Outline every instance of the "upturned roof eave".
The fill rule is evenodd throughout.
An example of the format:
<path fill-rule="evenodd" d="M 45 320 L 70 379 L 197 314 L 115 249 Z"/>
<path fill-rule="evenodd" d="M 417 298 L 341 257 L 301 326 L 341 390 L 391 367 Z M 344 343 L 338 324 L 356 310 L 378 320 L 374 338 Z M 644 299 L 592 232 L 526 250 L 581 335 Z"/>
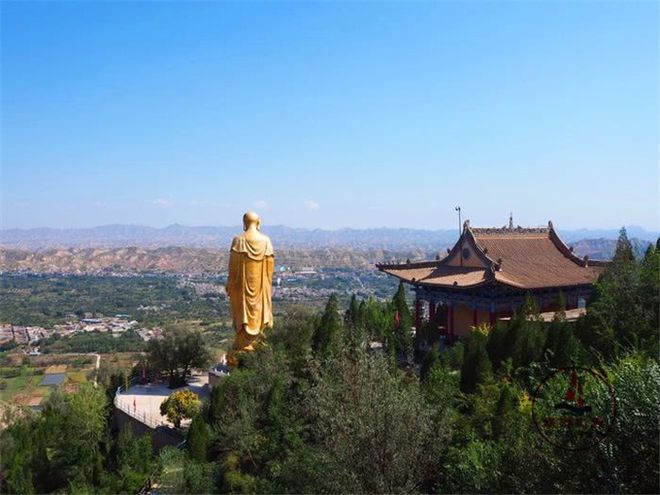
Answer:
<path fill-rule="evenodd" d="M 533 291 L 535 290 L 571 288 L 594 285 L 590 282 L 580 282 L 529 287 L 509 280 L 499 279 L 495 273 L 490 277 L 485 272 L 483 280 L 473 284 L 464 284 L 466 285 L 437 283 L 409 278 L 380 269 L 385 273 L 411 285 L 432 288 L 439 288 L 451 290 L 456 290 L 469 289 L 489 285 L 498 285 L 521 290 Z"/>
<path fill-rule="evenodd" d="M 438 287 L 452 289 L 464 289 L 477 287 L 485 285 L 492 282 L 496 280 L 484 273 L 484 278 L 480 281 L 474 284 L 460 285 L 435 283 L 406 277 L 389 271 L 384 267 L 379 267 L 379 270 L 404 282 L 415 286 L 434 287 Z"/>
<path fill-rule="evenodd" d="M 473 232 L 468 219 L 463 223 L 463 232 L 445 258 L 438 260 L 388 264 L 384 263 L 375 264 L 379 270 L 412 285 L 428 287 L 434 287 L 452 290 L 468 289 L 485 285 L 491 283 L 521 290 L 539 290 L 553 288 L 559 289 L 593 285 L 593 282 L 574 282 L 532 286 L 518 283 L 506 277 L 506 271 L 501 273 L 501 259 L 496 261 L 489 257 L 487 253 L 478 242 L 475 234 L 487 234 L 492 233 L 496 235 L 509 233 L 506 228 L 498 229 L 485 229 L 477 228 Z M 455 257 L 466 241 L 469 244 L 483 264 L 484 276 L 482 281 L 473 284 L 459 285 L 419 281 L 412 278 L 393 273 L 389 270 L 399 270 L 403 271 L 421 268 L 439 268 L 443 266 L 452 266 L 448 262 Z M 607 266 L 609 262 L 601 260 L 592 260 L 576 256 L 570 248 L 563 242 L 554 229 L 553 225 L 550 220 L 547 227 L 513 229 L 510 233 L 519 234 L 528 232 L 546 235 L 560 254 L 574 263 L 576 269 L 584 269 Z"/>

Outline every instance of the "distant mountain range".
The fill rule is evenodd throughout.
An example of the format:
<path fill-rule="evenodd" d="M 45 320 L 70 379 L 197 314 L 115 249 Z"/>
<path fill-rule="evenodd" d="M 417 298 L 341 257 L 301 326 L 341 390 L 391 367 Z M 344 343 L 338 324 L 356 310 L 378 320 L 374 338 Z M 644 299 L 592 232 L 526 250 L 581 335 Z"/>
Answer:
<path fill-rule="evenodd" d="M 227 249 L 174 246 L 159 248 L 125 247 L 67 248 L 45 249 L 34 251 L 0 248 L 0 272 L 26 272 L 80 274 L 166 273 L 179 274 L 219 274 L 225 272 L 229 254 Z M 349 247 L 330 247 L 315 249 L 300 247 L 281 247 L 276 249 L 276 263 L 278 267 L 289 267 L 296 271 L 305 267 L 322 268 L 373 269 L 376 262 L 432 259 L 447 252 L 417 250 L 401 250 L 363 249 Z M 585 239 L 574 244 L 575 253 L 581 256 L 588 254 L 591 259 L 608 259 L 612 257 L 616 244 L 614 239 Z M 631 242 L 637 254 L 642 255 L 648 246 L 648 242 L 635 239 Z"/>
<path fill-rule="evenodd" d="M 0 251 L 0 271 L 84 274 L 157 272 L 164 273 L 207 274 L 223 273 L 227 265 L 228 249 L 231 239 L 240 229 L 236 227 L 195 227 L 173 226 L 162 229 L 132 226 L 107 226 L 88 229 L 61 230 L 57 229 L 6 230 L 1 232 Z M 458 232 L 449 230 L 430 231 L 410 229 L 372 229 L 366 230 L 344 229 L 335 231 L 296 229 L 272 225 L 263 229 L 272 238 L 275 245 L 277 265 L 300 270 L 304 267 L 327 268 L 373 268 L 374 263 L 383 261 L 433 259 L 438 255 L 444 256 L 446 249 L 455 243 Z M 592 259 L 610 259 L 614 253 L 618 231 L 597 231 L 580 230 L 561 232 L 563 239 L 574 248 L 578 256 L 588 255 Z M 655 234 L 632 227 L 629 231 L 634 250 L 638 256 L 642 256 L 651 241 L 655 241 Z"/>
<path fill-rule="evenodd" d="M 210 275 L 224 273 L 228 264 L 229 251 L 224 249 L 181 247 L 169 247 L 152 249 L 132 247 L 120 248 L 74 248 L 31 251 L 0 248 L 0 272 L 26 272 L 78 274 L 168 273 L 177 274 Z M 306 249 L 302 248 L 282 248 L 276 250 L 276 264 L 278 268 L 283 267 L 300 270 L 306 267 L 317 268 L 328 268 L 375 269 L 374 264 L 381 261 L 425 259 L 428 255 L 420 250 L 396 251 L 343 248 Z"/>
<path fill-rule="evenodd" d="M 220 226 L 196 227 L 173 225 L 164 228 L 130 225 L 109 225 L 90 228 L 74 229 L 39 228 L 31 229 L 12 229 L 0 230 L 0 247 L 29 250 L 106 247 L 111 248 L 132 246 L 145 248 L 178 247 L 195 247 L 228 249 L 231 239 L 242 230 L 237 226 Z M 287 248 L 297 248 L 320 249 L 330 247 L 341 247 L 357 249 L 420 250 L 431 252 L 453 245 L 459 235 L 457 229 L 429 230 L 399 228 L 353 229 L 348 228 L 336 230 L 306 229 L 276 225 L 263 227 L 262 231 L 271 237 L 276 246 Z M 575 230 L 559 230 L 560 236 L 569 244 L 585 239 L 617 239 L 619 230 L 602 230 L 579 229 Z M 660 234 L 630 225 L 627 229 L 629 237 L 654 243 Z"/>

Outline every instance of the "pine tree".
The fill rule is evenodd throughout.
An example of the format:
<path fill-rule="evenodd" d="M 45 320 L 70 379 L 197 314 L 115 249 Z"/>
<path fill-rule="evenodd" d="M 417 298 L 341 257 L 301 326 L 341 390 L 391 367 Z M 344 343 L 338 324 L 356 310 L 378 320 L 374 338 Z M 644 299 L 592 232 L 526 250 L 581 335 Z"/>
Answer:
<path fill-rule="evenodd" d="M 504 385 L 501 390 L 492 423 L 492 429 L 493 437 L 497 440 L 505 436 L 507 428 L 511 426 L 511 422 L 515 412 L 516 404 L 516 398 L 509 385 Z"/>
<path fill-rule="evenodd" d="M 637 345 L 647 323 L 641 291 L 641 264 L 635 260 L 630 242 L 625 231 L 622 227 L 613 261 L 602 273 L 596 285 L 597 294 L 588 311 L 586 321 L 581 327 L 579 335 L 587 347 L 593 346 L 601 354 L 608 356 L 622 349 Z M 656 327 L 653 331 L 658 332 Z"/>
<path fill-rule="evenodd" d="M 406 325 L 410 327 L 412 323 L 412 315 L 406 300 L 405 289 L 404 284 L 400 282 L 397 290 L 393 297 L 392 301 L 392 305 L 399 315 L 402 326 Z"/>
<path fill-rule="evenodd" d="M 528 293 L 524 304 L 520 311 L 512 318 L 506 340 L 506 350 L 513 359 L 513 363 L 515 367 L 526 367 L 533 361 L 538 360 L 542 355 L 546 339 L 544 330 L 537 303 Z"/>
<path fill-rule="evenodd" d="M 360 313 L 360 307 L 355 294 L 353 294 L 348 308 L 344 317 L 344 323 L 348 346 L 354 350 L 361 348 L 364 343 L 365 338 L 364 333 L 364 326 L 361 320 Z"/>
<path fill-rule="evenodd" d="M 623 226 L 620 230 L 615 253 L 613 260 L 617 262 L 626 261 L 631 261 L 635 260 L 634 251 L 631 243 L 628 238 L 626 229 Z"/>
<path fill-rule="evenodd" d="M 514 313 L 507 325 L 504 323 L 501 324 L 502 332 L 500 339 L 501 343 L 499 347 L 500 351 L 499 357 L 500 361 L 499 365 L 508 358 L 512 358 L 514 355 L 521 327 L 524 325 L 525 317 L 519 313 Z"/>
<path fill-rule="evenodd" d="M 558 321 L 564 322 L 566 318 L 566 302 L 564 294 L 560 292 L 558 297 L 557 306 L 557 310 L 555 313 L 553 320 Z"/>
<path fill-rule="evenodd" d="M 499 321 L 491 330 L 488 335 L 488 339 L 486 344 L 486 348 L 494 369 L 499 369 L 503 360 L 506 358 L 508 354 L 505 348 L 505 340 L 507 332 L 507 325 Z"/>
<path fill-rule="evenodd" d="M 208 427 L 202 415 L 196 415 L 193 419 L 187 433 L 187 438 L 186 445 L 188 452 L 190 458 L 198 462 L 206 462 L 210 438 Z"/>
<path fill-rule="evenodd" d="M 486 348 L 486 340 L 484 335 L 473 332 L 467 342 L 463 363 L 461 369 L 460 390 L 466 393 L 474 393 L 477 389 L 478 385 L 486 382 L 493 377 L 492 366 Z"/>
<path fill-rule="evenodd" d="M 360 317 L 359 303 L 358 303 L 356 294 L 353 294 L 350 301 L 349 307 L 345 314 L 345 324 L 354 328 L 358 326 Z"/>
<path fill-rule="evenodd" d="M 339 313 L 339 303 L 336 295 L 332 294 L 329 298 L 319 324 L 313 336 L 312 347 L 315 356 L 325 358 L 338 353 L 342 347 L 342 322 Z"/>
<path fill-rule="evenodd" d="M 544 357 L 548 358 L 550 362 L 554 362 L 554 358 L 557 353 L 557 347 L 559 342 L 561 329 L 564 324 L 565 323 L 557 320 L 553 320 L 548 329 L 546 339 L 544 346 Z"/>
<path fill-rule="evenodd" d="M 645 324 L 639 328 L 640 336 L 645 342 L 645 347 L 649 349 L 657 349 L 658 339 L 658 328 L 660 328 L 660 249 L 650 244 L 641 263 L 641 268 L 639 294 L 639 299 L 642 304 Z"/>
<path fill-rule="evenodd" d="M 427 378 L 434 367 L 440 363 L 439 355 L 438 351 L 434 347 L 431 350 L 427 352 L 423 360 L 420 370 L 420 379 L 422 382 L 426 382 Z"/>
<path fill-rule="evenodd" d="M 548 358 L 550 363 L 555 363 L 559 343 L 561 336 L 562 329 L 566 324 L 566 316 L 565 311 L 566 307 L 564 294 L 560 292 L 557 305 L 557 310 L 551 323 L 546 331 L 546 337 L 541 358 Z"/>
<path fill-rule="evenodd" d="M 559 327 L 559 329 L 554 355 L 550 362 L 555 367 L 564 367 L 571 366 L 578 357 L 580 345 L 576 338 L 574 336 L 570 324 L 564 322 Z"/>
<path fill-rule="evenodd" d="M 412 317 L 405 295 L 405 288 L 402 282 L 400 282 L 397 291 L 393 297 L 391 304 L 394 310 L 392 317 L 392 323 L 394 327 L 395 344 L 397 353 L 405 357 L 408 362 L 412 359 L 413 345 L 411 330 L 412 324 Z"/>

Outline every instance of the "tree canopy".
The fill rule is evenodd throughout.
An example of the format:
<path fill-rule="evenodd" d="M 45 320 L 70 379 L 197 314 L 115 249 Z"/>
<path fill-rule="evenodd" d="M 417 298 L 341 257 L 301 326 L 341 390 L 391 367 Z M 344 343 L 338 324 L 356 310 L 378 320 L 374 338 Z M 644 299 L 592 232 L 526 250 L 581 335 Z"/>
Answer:
<path fill-rule="evenodd" d="M 631 257 L 623 231 L 617 256 L 600 277 L 586 316 L 569 324 L 560 312 L 554 322 L 542 323 L 531 297 L 507 324 L 477 326 L 468 338 L 447 349 L 432 349 L 415 361 L 408 353 L 411 317 L 402 285 L 389 301 L 353 297 L 346 308 L 333 295 L 318 315 L 306 307 L 296 307 L 278 320 L 266 344 L 250 354 L 212 389 L 209 399 L 201 403 L 188 391 L 175 391 L 161 409 L 176 425 L 191 417 L 185 448 L 153 452 L 149 437 L 135 438 L 129 430 L 113 431 L 109 401 L 121 375 L 103 375 L 107 391 L 84 386 L 74 394 L 52 393 L 41 413 L 14 417 L 0 434 L 1 491 L 11 493 L 73 492 L 98 493 L 136 493 L 157 466 L 161 493 L 655 493 L 659 492 L 660 368 L 658 362 L 659 250 L 652 246 L 641 260 Z M 577 366 L 592 370 L 612 386 L 616 408 L 609 430 L 591 448 L 577 453 L 554 446 L 539 434 L 533 413 L 538 385 L 562 367 Z M 166 332 L 164 339 L 150 344 L 149 361 L 175 384 L 182 381 L 192 368 L 205 366 L 206 359 L 195 355 L 202 345 L 195 334 L 179 328 Z M 609 389 L 590 390 L 595 401 Z"/>
<path fill-rule="evenodd" d="M 148 349 L 149 364 L 154 370 L 167 376 L 170 388 L 174 388 L 185 385 L 187 377 L 193 369 L 205 369 L 210 363 L 210 356 L 205 342 L 200 332 L 186 327 L 173 327 L 164 331 L 162 338 L 149 340 Z"/>

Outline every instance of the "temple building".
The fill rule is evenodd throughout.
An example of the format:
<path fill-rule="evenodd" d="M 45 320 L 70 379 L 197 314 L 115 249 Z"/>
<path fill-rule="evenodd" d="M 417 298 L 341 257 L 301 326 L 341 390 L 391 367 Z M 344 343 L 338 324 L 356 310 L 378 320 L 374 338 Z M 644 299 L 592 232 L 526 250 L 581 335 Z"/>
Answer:
<path fill-rule="evenodd" d="M 542 312 L 557 311 L 560 294 L 564 297 L 566 309 L 584 308 L 595 281 L 608 262 L 589 260 L 587 256 L 581 258 L 573 254 L 573 249 L 562 242 L 550 221 L 547 228 L 514 228 L 512 217 L 507 228 L 471 228 L 469 220 L 464 222 L 462 234 L 453 248 L 449 249 L 446 257 L 432 261 L 377 264 L 378 269 L 413 286 L 415 293 L 416 328 L 420 330 L 424 318 L 434 323 L 438 338 L 451 345 L 457 338 L 469 335 L 470 329 L 482 323 L 495 324 L 498 319 L 510 317 L 524 302 L 528 295 L 534 299 Z"/>

